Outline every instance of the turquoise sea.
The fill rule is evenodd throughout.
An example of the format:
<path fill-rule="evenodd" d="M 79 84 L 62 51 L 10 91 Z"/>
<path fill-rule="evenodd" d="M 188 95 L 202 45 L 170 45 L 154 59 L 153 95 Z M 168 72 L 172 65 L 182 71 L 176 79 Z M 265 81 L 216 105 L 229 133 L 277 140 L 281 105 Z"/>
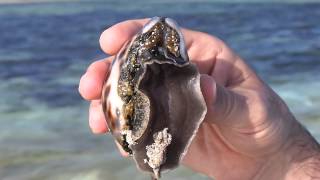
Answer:
<path fill-rule="evenodd" d="M 316 138 L 320 139 L 320 2 L 294 1 L 234 1 L 230 2 L 201 0 L 130 1 L 102 0 L 29 3 L 0 4 L 0 180 L 41 180 L 45 179 L 60 180 L 119 180 L 128 179 L 132 180 L 149 179 L 149 177 L 138 172 L 133 162 L 120 156 L 110 135 L 93 135 L 88 128 L 88 103 L 81 99 L 77 89 L 80 76 L 90 63 L 105 56 L 99 48 L 98 40 L 101 32 L 113 24 L 126 19 L 159 16 L 171 17 L 178 21 L 182 26 L 214 34 L 224 40 L 249 63 L 274 90 L 286 101 L 298 120 L 302 122 Z M 175 171 L 165 174 L 163 179 L 188 179 L 195 180 L 208 178 L 181 166 Z"/>

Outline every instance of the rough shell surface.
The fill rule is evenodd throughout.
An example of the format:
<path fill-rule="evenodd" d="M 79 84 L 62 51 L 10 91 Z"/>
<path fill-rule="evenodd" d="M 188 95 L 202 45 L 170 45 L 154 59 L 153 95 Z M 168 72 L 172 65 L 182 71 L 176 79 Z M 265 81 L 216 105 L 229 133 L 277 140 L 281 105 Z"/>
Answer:
<path fill-rule="evenodd" d="M 134 36 L 130 41 L 126 43 L 115 59 L 108 75 L 108 79 L 104 86 L 102 96 L 103 108 L 107 121 L 109 127 L 114 137 L 124 150 L 131 154 L 137 165 L 143 171 L 152 172 L 157 179 L 160 175 L 160 172 L 167 169 L 172 169 L 178 166 L 206 114 L 206 106 L 200 88 L 200 75 L 195 65 L 189 62 L 185 47 L 183 36 L 178 26 L 172 19 L 166 18 L 155 17 L 148 22 L 141 31 Z"/>

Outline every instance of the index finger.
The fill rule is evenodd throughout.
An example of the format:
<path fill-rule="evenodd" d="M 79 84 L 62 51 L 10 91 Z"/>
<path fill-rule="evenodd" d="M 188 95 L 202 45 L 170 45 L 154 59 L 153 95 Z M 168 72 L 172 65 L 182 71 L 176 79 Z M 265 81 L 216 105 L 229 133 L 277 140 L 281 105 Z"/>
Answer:
<path fill-rule="evenodd" d="M 201 73 L 205 74 L 209 74 L 210 70 L 212 70 L 213 65 L 215 61 L 215 58 L 220 51 L 221 51 L 222 41 L 206 33 L 181 28 L 185 41 L 186 47 L 188 54 L 190 60 L 196 63 Z M 111 55 L 115 55 L 120 50 L 124 43 L 132 38 L 137 32 L 141 30 L 146 23 L 151 19 L 149 18 L 145 18 L 147 19 L 128 20 L 117 24 L 109 28 L 103 32 L 100 38 L 100 45 L 102 50 L 106 53 Z"/>
<path fill-rule="evenodd" d="M 144 25 L 149 19 L 148 17 L 147 19 L 127 20 L 114 25 L 104 31 L 101 35 L 99 40 L 101 49 L 106 53 L 110 55 L 115 55 L 120 50 L 124 43 L 133 37 Z"/>
<path fill-rule="evenodd" d="M 108 54 L 113 55 L 117 54 L 117 53 L 121 48 L 125 42 L 132 38 L 137 32 L 141 30 L 146 23 L 151 19 L 149 18 L 144 18 L 146 19 L 127 20 L 114 25 L 103 32 L 100 37 L 100 46 L 103 51 Z M 186 45 L 188 48 L 191 44 L 194 37 L 191 32 L 190 30 L 182 29 L 183 34 L 186 38 Z"/>

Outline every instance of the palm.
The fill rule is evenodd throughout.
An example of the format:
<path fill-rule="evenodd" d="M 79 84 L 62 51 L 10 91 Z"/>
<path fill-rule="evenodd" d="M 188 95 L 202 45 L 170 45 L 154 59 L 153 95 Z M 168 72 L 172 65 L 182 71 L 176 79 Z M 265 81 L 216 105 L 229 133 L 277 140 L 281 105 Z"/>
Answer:
<path fill-rule="evenodd" d="M 245 168 L 246 173 L 256 170 L 259 158 L 277 151 L 284 142 L 287 136 L 287 131 L 283 130 L 283 124 L 281 118 L 288 110 L 285 105 L 277 95 L 257 77 L 255 73 L 245 64 L 243 60 L 233 53 L 224 43 L 217 39 L 208 35 L 197 32 L 186 31 L 186 36 L 194 32 L 197 37 L 197 43 L 190 47 L 188 53 L 191 60 L 197 64 L 202 74 L 206 74 L 210 76 L 203 76 L 201 83 L 203 93 L 207 102 L 208 112 L 205 121 L 201 126 L 194 140 L 184 161 L 186 165 L 196 170 L 208 174 L 211 172 L 217 177 L 226 175 L 217 175 L 218 172 L 230 172 L 231 179 L 235 178 L 243 173 L 241 167 Z M 239 173 L 234 169 L 227 168 L 236 166 Z M 216 173 L 212 171 L 216 169 Z"/>

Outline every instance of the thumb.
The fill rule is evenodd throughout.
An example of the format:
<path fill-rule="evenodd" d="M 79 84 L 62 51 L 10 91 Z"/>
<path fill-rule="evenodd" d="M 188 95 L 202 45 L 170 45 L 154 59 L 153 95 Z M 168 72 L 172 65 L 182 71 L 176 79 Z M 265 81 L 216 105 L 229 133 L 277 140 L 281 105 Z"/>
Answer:
<path fill-rule="evenodd" d="M 248 108 L 246 104 L 246 98 L 243 96 L 216 83 L 213 77 L 206 75 L 201 75 L 200 83 L 201 85 L 201 90 L 204 96 L 207 106 L 207 110 L 206 121 L 211 122 L 218 124 L 229 124 L 233 123 L 238 120 L 243 119 L 247 116 L 248 112 Z"/>

